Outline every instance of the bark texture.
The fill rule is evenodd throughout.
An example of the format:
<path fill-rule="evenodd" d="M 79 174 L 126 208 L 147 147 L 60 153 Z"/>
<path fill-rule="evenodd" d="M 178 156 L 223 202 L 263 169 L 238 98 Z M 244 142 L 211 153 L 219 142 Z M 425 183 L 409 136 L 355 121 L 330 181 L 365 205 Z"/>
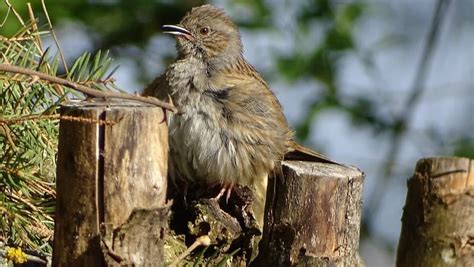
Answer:
<path fill-rule="evenodd" d="M 474 266 L 474 160 L 463 158 L 429 158 L 418 161 L 414 174 L 408 181 L 408 188 L 407 197 L 402 219 L 402 227 L 397 256 L 397 266 Z"/>
<path fill-rule="evenodd" d="M 137 265 L 152 264 L 158 267 L 163 261 L 163 250 L 164 234 L 166 229 L 168 208 L 165 204 L 167 183 L 168 135 L 163 113 L 161 108 L 130 102 L 79 102 L 64 104 L 61 109 L 61 115 L 57 171 L 57 200 L 53 260 L 53 266 L 98 266 L 128 263 Z M 156 246 L 151 250 L 150 245 Z"/>
<path fill-rule="evenodd" d="M 189 256 L 179 262 L 178 266 L 193 266 L 198 262 L 198 266 L 222 266 L 222 264 L 231 264 L 231 266 L 247 266 L 251 259 L 258 242 L 261 232 L 258 227 L 252 207 L 254 200 L 251 189 L 244 186 L 235 186 L 228 200 L 225 196 L 218 200 L 212 199 L 220 190 L 220 186 L 213 189 L 207 186 L 201 190 L 207 193 L 194 195 L 200 189 L 195 188 L 185 196 L 181 195 L 173 196 L 172 216 L 170 222 L 170 231 L 166 241 L 165 261 L 168 265 L 176 260 L 194 241 L 203 236 L 207 236 L 210 242 L 208 248 L 198 247 Z M 185 192 L 181 189 L 181 193 Z"/>
<path fill-rule="evenodd" d="M 263 237 L 259 247 L 260 252 L 254 266 L 359 266 L 363 265 L 358 253 L 362 199 L 362 190 L 364 174 L 356 168 L 333 164 L 296 161 L 283 161 L 280 169 L 269 180 Z"/>

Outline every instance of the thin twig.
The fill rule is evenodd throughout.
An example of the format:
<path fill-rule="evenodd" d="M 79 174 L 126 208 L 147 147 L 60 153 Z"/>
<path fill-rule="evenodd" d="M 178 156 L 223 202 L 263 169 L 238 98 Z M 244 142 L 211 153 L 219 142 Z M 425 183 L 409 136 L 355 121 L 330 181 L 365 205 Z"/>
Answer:
<path fill-rule="evenodd" d="M 61 118 L 59 119 L 66 121 L 70 121 L 84 123 L 96 124 L 100 125 L 104 125 L 108 126 L 113 125 L 119 122 L 119 121 L 110 120 L 96 119 L 84 117 L 79 117 L 63 115 L 59 117 Z"/>
<path fill-rule="evenodd" d="M 24 32 L 22 32 L 18 35 L 21 37 L 25 33 L 30 35 L 33 33 L 28 29 L 32 26 L 29 24 L 32 24 L 36 22 L 32 21 L 28 24 L 25 23 L 18 12 L 15 9 L 9 1 L 10 0 L 4 0 L 5 4 L 7 5 L 9 9 L 11 9 L 13 13 L 16 17 L 20 23 L 23 27 L 24 28 Z M 41 51 L 41 49 L 37 43 L 33 42 L 35 45 L 37 49 Z"/>
<path fill-rule="evenodd" d="M 15 151 L 18 151 L 18 149 L 15 144 L 11 135 L 11 131 L 9 127 L 5 124 L 1 123 L 1 121 L 0 120 L 0 125 L 1 129 L 0 130 L 0 134 L 2 134 L 6 137 L 7 141 L 12 149 Z"/>
<path fill-rule="evenodd" d="M 34 37 L 30 36 L 22 37 L 12 37 L 8 38 L 1 36 L 0 37 L 0 41 L 5 42 L 14 42 L 29 41 L 34 40 Z"/>
<path fill-rule="evenodd" d="M 39 28 L 38 28 L 35 16 L 32 8 L 31 3 L 27 3 L 28 12 L 32 25 L 31 25 L 33 32 L 39 32 Z M 41 53 L 44 53 L 42 46 L 42 44 L 40 35 L 35 35 L 36 39 L 39 49 L 40 52 L 41 50 Z"/>
<path fill-rule="evenodd" d="M 44 183 L 40 180 L 36 180 L 32 179 L 28 181 L 29 186 L 37 192 L 40 192 L 44 195 L 48 194 L 50 196 L 54 199 L 56 198 L 56 192 L 52 187 L 52 186 L 48 184 L 44 185 Z"/>
<path fill-rule="evenodd" d="M 65 58 L 63 53 L 62 52 L 61 47 L 59 43 L 58 39 L 53 28 L 44 0 L 41 1 L 43 10 L 45 14 L 46 18 L 48 22 L 49 29 L 51 33 L 59 52 L 64 69 L 67 74 L 69 73 Z"/>
<path fill-rule="evenodd" d="M 45 115 L 37 115 L 29 114 L 31 115 L 26 115 L 18 117 L 10 118 L 6 119 L 2 117 L 0 117 L 0 125 L 4 125 L 17 124 L 27 121 L 40 120 L 53 120 L 61 118 L 59 114 Z"/>
<path fill-rule="evenodd" d="M 385 189 L 393 173 L 395 163 L 398 157 L 403 137 L 407 130 L 412 118 L 415 107 L 426 89 L 425 84 L 426 78 L 433 55 L 438 39 L 440 26 L 445 18 L 448 5 L 451 1 L 449 0 L 438 0 L 430 27 L 429 32 L 424 44 L 424 47 L 419 64 L 417 68 L 410 95 L 405 103 L 405 107 L 399 116 L 396 122 L 396 129 L 393 130 L 391 137 L 390 146 L 387 153 L 385 163 L 381 168 L 381 174 L 375 185 L 376 189 L 368 201 L 369 205 L 366 212 L 368 213 L 367 218 L 371 218 L 373 214 L 377 214 L 380 207 L 381 198 L 385 195 Z"/>
<path fill-rule="evenodd" d="M 0 24 L 0 27 L 3 27 L 6 22 L 8 18 L 12 7 L 10 6 L 8 6 L 8 9 L 5 16 L 3 20 Z"/>
<path fill-rule="evenodd" d="M 43 7 L 44 11 L 49 23 L 50 31 L 51 31 L 60 55 L 63 64 L 66 72 L 67 74 L 68 70 L 67 66 L 65 63 L 65 61 L 61 48 L 57 39 L 54 32 L 52 32 L 52 26 L 50 22 L 49 16 L 45 7 L 44 5 Z M 32 23 L 32 28 L 34 32 L 39 33 L 39 29 L 37 25 L 37 21 L 34 15 L 34 13 L 30 3 L 27 4 L 28 7 L 30 19 Z M 42 60 L 46 55 L 46 51 L 43 50 L 43 46 L 42 44 L 41 37 L 38 33 L 36 36 L 36 41 Z M 59 94 L 63 95 L 64 91 L 62 87 L 58 86 L 54 86 L 54 87 Z M 46 61 L 45 67 L 46 66 L 48 71 L 52 70 L 48 62 Z M 38 62 L 38 68 L 42 67 L 41 66 L 41 60 L 39 64 Z"/>
<path fill-rule="evenodd" d="M 208 235 L 204 235 L 199 237 L 198 237 L 194 243 L 184 252 L 170 265 L 168 266 L 173 267 L 174 267 L 178 266 L 179 262 L 185 258 L 188 255 L 195 249 L 200 246 L 204 246 L 207 247 L 210 245 L 211 241 Z"/>
<path fill-rule="evenodd" d="M 10 198 L 18 201 L 23 203 L 24 204 L 32 210 L 39 213 L 43 216 L 50 221 L 53 221 L 53 218 L 51 217 L 31 203 L 27 200 L 16 194 L 14 193 L 16 192 L 11 192 L 10 194 L 6 194 L 6 196 Z M 36 219 L 37 221 L 37 218 L 33 218 Z"/>
<path fill-rule="evenodd" d="M 2 71 L 32 76 L 36 76 L 43 80 L 56 84 L 68 87 L 75 90 L 85 94 L 89 96 L 103 98 L 114 98 L 130 100 L 137 101 L 154 105 L 167 109 L 171 111 L 176 112 L 177 110 L 172 104 L 161 101 L 153 97 L 146 97 L 121 93 L 107 91 L 103 91 L 84 86 L 71 81 L 32 70 L 8 64 L 0 63 L 0 71 Z"/>
<path fill-rule="evenodd" d="M 16 17 L 20 23 L 21 25 L 25 27 L 25 24 L 19 13 L 14 9 L 12 5 L 9 1 L 10 0 L 4 0 L 5 3 L 9 9 L 10 10 L 11 10 Z"/>

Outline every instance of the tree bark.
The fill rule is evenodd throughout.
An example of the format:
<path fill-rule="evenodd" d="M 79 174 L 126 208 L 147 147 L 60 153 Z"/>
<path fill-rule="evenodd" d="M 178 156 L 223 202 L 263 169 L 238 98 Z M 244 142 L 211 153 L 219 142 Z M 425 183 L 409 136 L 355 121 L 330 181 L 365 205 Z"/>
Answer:
<path fill-rule="evenodd" d="M 259 247 L 259 254 L 255 262 L 254 266 L 359 266 L 363 265 L 358 253 L 362 201 L 362 191 L 364 174 L 356 168 L 333 164 L 296 161 L 283 161 L 281 167 L 269 180 L 268 186 L 263 237 Z"/>
<path fill-rule="evenodd" d="M 414 175 L 407 181 L 408 188 L 407 197 L 402 219 L 402 227 L 397 256 L 397 266 L 474 266 L 474 169 L 473 171 L 474 161 L 466 158 L 429 158 L 418 161 Z"/>
<path fill-rule="evenodd" d="M 162 265 L 164 235 L 167 225 L 166 189 L 167 185 L 168 135 L 163 110 L 157 107 L 131 102 L 108 102 L 78 102 L 65 104 L 61 108 L 61 115 L 57 171 L 57 200 L 53 260 L 53 266 L 96 266 L 120 264 L 153 265 L 158 266 Z M 149 249 L 152 244 L 157 249 Z"/>

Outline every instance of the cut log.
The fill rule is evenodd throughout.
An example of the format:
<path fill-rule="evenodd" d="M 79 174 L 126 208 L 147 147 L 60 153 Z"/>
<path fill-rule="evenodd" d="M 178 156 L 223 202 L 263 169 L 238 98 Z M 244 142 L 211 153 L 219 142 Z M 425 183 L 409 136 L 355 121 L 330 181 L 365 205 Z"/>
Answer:
<path fill-rule="evenodd" d="M 162 261 L 164 233 L 167 222 L 166 192 L 167 180 L 168 134 L 163 112 L 161 108 L 133 102 L 102 102 L 78 102 L 65 104 L 61 108 L 61 115 L 57 171 L 57 200 L 53 260 L 53 266 L 103 266 L 105 262 L 110 265 L 110 255 L 118 264 L 131 263 L 139 266 L 150 264 L 158 267 Z M 141 220 L 136 218 L 142 218 L 143 223 L 137 227 L 148 231 L 138 231 L 130 224 Z M 146 244 L 157 246 L 156 250 L 147 248 Z M 139 239 L 141 244 L 137 245 Z"/>
<path fill-rule="evenodd" d="M 356 168 L 334 164 L 296 161 L 283 161 L 280 170 L 276 171 L 274 175 L 269 178 L 265 216 L 265 221 L 263 237 L 259 247 L 259 254 L 253 266 L 359 266 L 363 265 L 358 253 L 362 199 L 362 191 L 364 174 Z"/>
<path fill-rule="evenodd" d="M 402 219 L 402 227 L 398 249 L 396 266 L 404 267 L 417 266 L 474 266 L 474 160 L 463 158 L 428 158 L 418 161 L 414 174 L 408 181 L 408 191 Z"/>

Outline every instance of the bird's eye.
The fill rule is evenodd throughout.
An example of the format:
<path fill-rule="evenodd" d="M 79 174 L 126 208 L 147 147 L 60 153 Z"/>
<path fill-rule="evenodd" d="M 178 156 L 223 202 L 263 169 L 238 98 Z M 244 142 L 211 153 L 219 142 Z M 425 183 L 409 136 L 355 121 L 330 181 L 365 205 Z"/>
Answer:
<path fill-rule="evenodd" d="M 207 35 L 210 31 L 210 28 L 206 26 L 207 27 L 203 27 L 200 29 L 200 33 L 203 35 Z"/>

